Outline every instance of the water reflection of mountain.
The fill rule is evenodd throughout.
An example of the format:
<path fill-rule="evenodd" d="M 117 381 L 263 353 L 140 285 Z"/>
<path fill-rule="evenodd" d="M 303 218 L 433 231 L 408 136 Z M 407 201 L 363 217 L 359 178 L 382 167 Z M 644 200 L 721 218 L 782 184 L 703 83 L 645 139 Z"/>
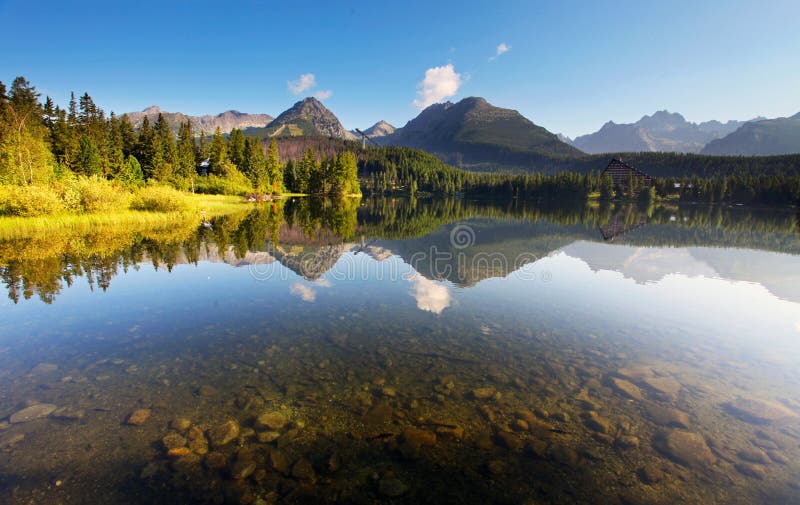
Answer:
<path fill-rule="evenodd" d="M 83 236 L 71 232 L 0 242 L 0 276 L 14 302 L 34 296 L 51 303 L 64 285 L 71 285 L 79 276 L 105 291 L 114 277 L 130 268 L 148 264 L 169 270 L 180 263 L 223 262 L 235 266 L 277 263 L 312 281 L 321 277 L 347 253 L 363 253 L 381 261 L 395 255 L 429 280 L 445 279 L 468 288 L 487 278 L 504 276 L 557 250 L 582 259 L 596 270 L 616 270 L 640 282 L 655 281 L 668 274 L 707 275 L 761 283 L 783 298 L 797 299 L 800 246 L 797 216 L 791 213 L 692 207 L 621 208 L 576 206 L 542 208 L 530 202 L 474 203 L 451 199 L 407 200 L 386 198 L 337 205 L 306 199 L 216 218 L 210 228 L 189 225 L 165 230 L 102 230 Z M 613 241 L 609 241 L 608 230 L 613 230 Z"/>
<path fill-rule="evenodd" d="M 656 282 L 671 274 L 680 274 L 692 277 L 700 276 L 761 284 L 776 296 L 791 301 L 800 302 L 800 256 L 753 250 L 703 247 L 675 248 L 611 245 L 595 242 L 577 241 L 560 250 L 568 255 L 582 260 L 594 271 L 615 271 L 640 283 Z"/>
<path fill-rule="evenodd" d="M 487 278 L 504 277 L 522 267 L 546 256 L 550 253 L 578 239 L 594 235 L 594 229 L 581 224 L 561 226 L 547 221 L 532 222 L 504 219 L 472 219 L 453 224 L 444 225 L 421 237 L 399 240 L 377 240 L 375 245 L 385 257 L 388 251 L 398 256 L 422 275 L 431 280 L 443 279 L 465 287 L 472 286 Z M 469 245 L 461 248 L 452 238 L 454 231 L 467 230 Z"/>

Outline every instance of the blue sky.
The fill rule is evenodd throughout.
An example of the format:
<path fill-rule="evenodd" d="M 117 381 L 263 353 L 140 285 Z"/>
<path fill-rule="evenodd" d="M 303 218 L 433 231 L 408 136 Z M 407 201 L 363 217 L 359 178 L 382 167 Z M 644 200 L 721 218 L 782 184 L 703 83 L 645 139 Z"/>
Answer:
<path fill-rule="evenodd" d="M 368 126 L 382 118 L 400 127 L 432 100 L 482 96 L 495 105 L 517 109 L 540 126 L 573 136 L 594 131 L 607 121 L 630 122 L 662 108 L 683 113 L 691 121 L 787 116 L 800 111 L 800 4 L 797 0 L 743 1 L 579 1 L 374 2 L 335 0 L 324 2 L 259 1 L 243 2 L 75 2 L 0 0 L 0 79 L 7 84 L 21 74 L 60 103 L 66 103 L 70 91 L 87 92 L 107 111 L 126 112 L 156 104 L 167 110 L 201 115 L 231 109 L 276 115 L 304 96 L 318 93 L 348 128 Z M 304 74 L 313 74 L 315 85 L 294 93 L 290 88 Z"/>

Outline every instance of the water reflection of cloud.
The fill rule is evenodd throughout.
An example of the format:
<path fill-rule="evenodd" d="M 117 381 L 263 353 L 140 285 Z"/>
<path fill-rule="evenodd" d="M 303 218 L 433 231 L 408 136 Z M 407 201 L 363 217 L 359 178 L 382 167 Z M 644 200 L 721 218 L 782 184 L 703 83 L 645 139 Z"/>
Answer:
<path fill-rule="evenodd" d="M 795 329 L 799 334 L 800 332 L 800 321 L 796 321 L 798 322 L 795 322 Z"/>
<path fill-rule="evenodd" d="M 416 273 L 409 279 L 412 286 L 412 295 L 415 299 L 417 303 L 417 307 L 422 310 L 432 312 L 436 314 L 441 314 L 443 310 L 450 306 L 451 302 L 451 295 L 447 286 L 428 279 L 417 273 Z"/>
<path fill-rule="evenodd" d="M 316 298 L 316 291 L 310 287 L 300 283 L 295 283 L 290 286 L 290 292 L 292 295 L 300 297 L 303 301 L 310 302 L 314 302 Z"/>
<path fill-rule="evenodd" d="M 315 286 L 321 287 L 324 288 L 328 288 L 332 287 L 332 283 L 327 279 L 323 278 L 318 279 L 314 281 Z"/>

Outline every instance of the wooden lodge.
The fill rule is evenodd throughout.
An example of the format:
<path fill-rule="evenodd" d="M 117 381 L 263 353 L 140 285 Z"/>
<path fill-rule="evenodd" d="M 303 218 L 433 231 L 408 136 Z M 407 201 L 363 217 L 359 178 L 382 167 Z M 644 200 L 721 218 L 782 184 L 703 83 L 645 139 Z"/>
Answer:
<path fill-rule="evenodd" d="M 613 158 L 603 172 L 603 176 L 607 174 L 611 176 L 615 188 L 625 188 L 629 189 L 631 182 L 634 182 L 637 188 L 646 189 L 650 187 L 652 183 L 652 177 L 637 169 L 629 165 L 620 159 Z"/>

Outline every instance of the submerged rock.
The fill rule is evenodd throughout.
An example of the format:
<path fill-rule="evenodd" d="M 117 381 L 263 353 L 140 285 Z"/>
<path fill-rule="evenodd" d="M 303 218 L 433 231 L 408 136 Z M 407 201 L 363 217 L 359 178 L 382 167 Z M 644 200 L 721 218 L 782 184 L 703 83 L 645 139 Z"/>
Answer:
<path fill-rule="evenodd" d="M 269 454 L 269 461 L 272 468 L 276 471 L 283 474 L 288 474 L 289 468 L 289 463 L 285 455 L 279 450 L 272 450 Z"/>
<path fill-rule="evenodd" d="M 67 421 L 75 421 L 83 419 L 85 416 L 85 410 L 69 406 L 61 407 L 52 412 L 50 417 L 58 420 Z"/>
<path fill-rule="evenodd" d="M 654 404 L 645 406 L 645 411 L 650 420 L 659 425 L 677 427 L 688 429 L 690 426 L 690 420 L 688 414 L 679 410 Z"/>
<path fill-rule="evenodd" d="M 368 426 L 372 426 L 384 424 L 389 422 L 392 420 L 393 410 L 391 406 L 385 403 L 382 403 L 377 405 L 365 414 L 362 419 L 363 423 Z"/>
<path fill-rule="evenodd" d="M 40 363 L 31 369 L 30 374 L 41 374 L 50 373 L 58 370 L 58 365 L 50 363 Z"/>
<path fill-rule="evenodd" d="M 25 408 L 11 415 L 9 419 L 10 423 L 13 424 L 23 423 L 46 417 L 56 410 L 57 406 L 50 404 L 43 403 L 37 404 Z"/>
<path fill-rule="evenodd" d="M 0 437 L 0 449 L 9 448 L 23 440 L 26 436 L 22 433 L 6 433 Z"/>
<path fill-rule="evenodd" d="M 766 476 L 766 472 L 763 466 L 755 464 L 749 463 L 740 463 L 735 465 L 735 468 L 743 475 L 761 480 L 764 480 Z"/>
<path fill-rule="evenodd" d="M 176 433 L 172 433 L 167 435 L 162 438 L 162 443 L 167 450 L 169 450 L 185 446 L 187 442 L 186 438 Z"/>
<path fill-rule="evenodd" d="M 275 411 L 273 412 L 268 412 L 260 415 L 256 418 L 254 426 L 258 430 L 268 429 L 274 431 L 280 430 L 288 423 L 288 419 L 280 412 Z"/>
<path fill-rule="evenodd" d="M 474 398 L 479 399 L 486 399 L 491 398 L 495 393 L 495 389 L 490 386 L 489 387 L 477 388 L 472 391 Z"/>
<path fill-rule="evenodd" d="M 233 479 L 241 480 L 245 479 L 254 473 L 257 466 L 255 461 L 251 460 L 239 460 L 231 467 L 230 474 Z"/>
<path fill-rule="evenodd" d="M 227 464 L 227 458 L 222 453 L 218 452 L 209 452 L 205 458 L 205 464 L 207 468 L 214 470 L 218 470 L 224 468 Z"/>
<path fill-rule="evenodd" d="M 179 432 L 184 432 L 189 429 L 191 425 L 191 421 L 189 419 L 181 417 L 175 417 L 170 422 L 170 427 L 175 430 Z"/>
<path fill-rule="evenodd" d="M 596 412 L 588 412 L 584 417 L 584 421 L 587 427 L 593 431 L 605 434 L 611 433 L 611 422 L 607 419 L 601 416 Z"/>
<path fill-rule="evenodd" d="M 637 472 L 638 477 L 643 483 L 651 485 L 656 484 L 664 480 L 666 476 L 663 470 L 658 466 L 649 462 L 642 467 Z"/>
<path fill-rule="evenodd" d="M 213 427 L 208 430 L 208 437 L 211 444 L 215 447 L 220 447 L 228 444 L 239 436 L 240 430 L 238 423 L 230 419 L 229 421 Z"/>
<path fill-rule="evenodd" d="M 147 409 L 137 409 L 132 412 L 129 416 L 127 420 L 127 425 L 138 426 L 142 426 L 147 420 L 151 415 L 151 410 Z"/>
<path fill-rule="evenodd" d="M 266 432 L 261 432 L 257 434 L 257 438 L 260 443 L 269 443 L 273 442 L 282 436 L 279 432 L 275 431 L 264 431 Z"/>
<path fill-rule="evenodd" d="M 652 377 L 650 378 L 646 378 L 642 381 L 647 387 L 664 396 L 671 399 L 675 399 L 682 388 L 682 384 L 672 377 Z"/>
<path fill-rule="evenodd" d="M 735 401 L 725 404 L 725 409 L 745 421 L 753 423 L 768 423 L 785 419 L 798 418 L 798 414 L 782 404 L 777 402 L 758 399 L 739 397 Z"/>
<path fill-rule="evenodd" d="M 519 438 L 511 433 L 501 431 L 497 434 L 497 438 L 501 446 L 513 451 L 520 451 L 524 446 L 524 441 Z"/>
<path fill-rule="evenodd" d="M 632 383 L 626 380 L 617 378 L 612 378 L 611 382 L 615 390 L 623 396 L 635 400 L 643 400 L 644 396 L 639 387 Z"/>
<path fill-rule="evenodd" d="M 789 458 L 781 452 L 777 450 L 771 450 L 767 452 L 769 459 L 776 463 L 783 465 L 788 465 L 790 462 Z"/>
<path fill-rule="evenodd" d="M 754 449 L 746 449 L 740 450 L 737 454 L 739 458 L 745 461 L 754 463 L 767 464 L 771 462 L 769 456 L 763 450 L 752 448 Z"/>
<path fill-rule="evenodd" d="M 654 442 L 656 448 L 670 458 L 679 463 L 692 468 L 702 468 L 707 467 L 716 463 L 717 459 L 710 449 L 705 439 L 702 435 L 692 432 L 677 429 L 659 433 Z"/>
<path fill-rule="evenodd" d="M 313 467 L 309 461 L 301 457 L 293 466 L 291 475 L 296 479 L 301 480 L 307 480 L 312 481 L 316 479 L 316 475 Z"/>
<path fill-rule="evenodd" d="M 432 446 L 436 444 L 436 434 L 433 432 L 416 428 L 410 427 L 403 430 L 403 438 L 406 443 L 413 447 Z"/>
<path fill-rule="evenodd" d="M 378 491 L 381 495 L 392 498 L 401 496 L 408 491 L 408 487 L 403 482 L 396 478 L 384 478 L 379 481 L 378 487 Z"/>
<path fill-rule="evenodd" d="M 637 365 L 637 366 L 618 369 L 616 373 L 620 376 L 631 381 L 639 382 L 647 378 L 650 378 L 655 376 L 653 369 L 648 366 Z"/>

